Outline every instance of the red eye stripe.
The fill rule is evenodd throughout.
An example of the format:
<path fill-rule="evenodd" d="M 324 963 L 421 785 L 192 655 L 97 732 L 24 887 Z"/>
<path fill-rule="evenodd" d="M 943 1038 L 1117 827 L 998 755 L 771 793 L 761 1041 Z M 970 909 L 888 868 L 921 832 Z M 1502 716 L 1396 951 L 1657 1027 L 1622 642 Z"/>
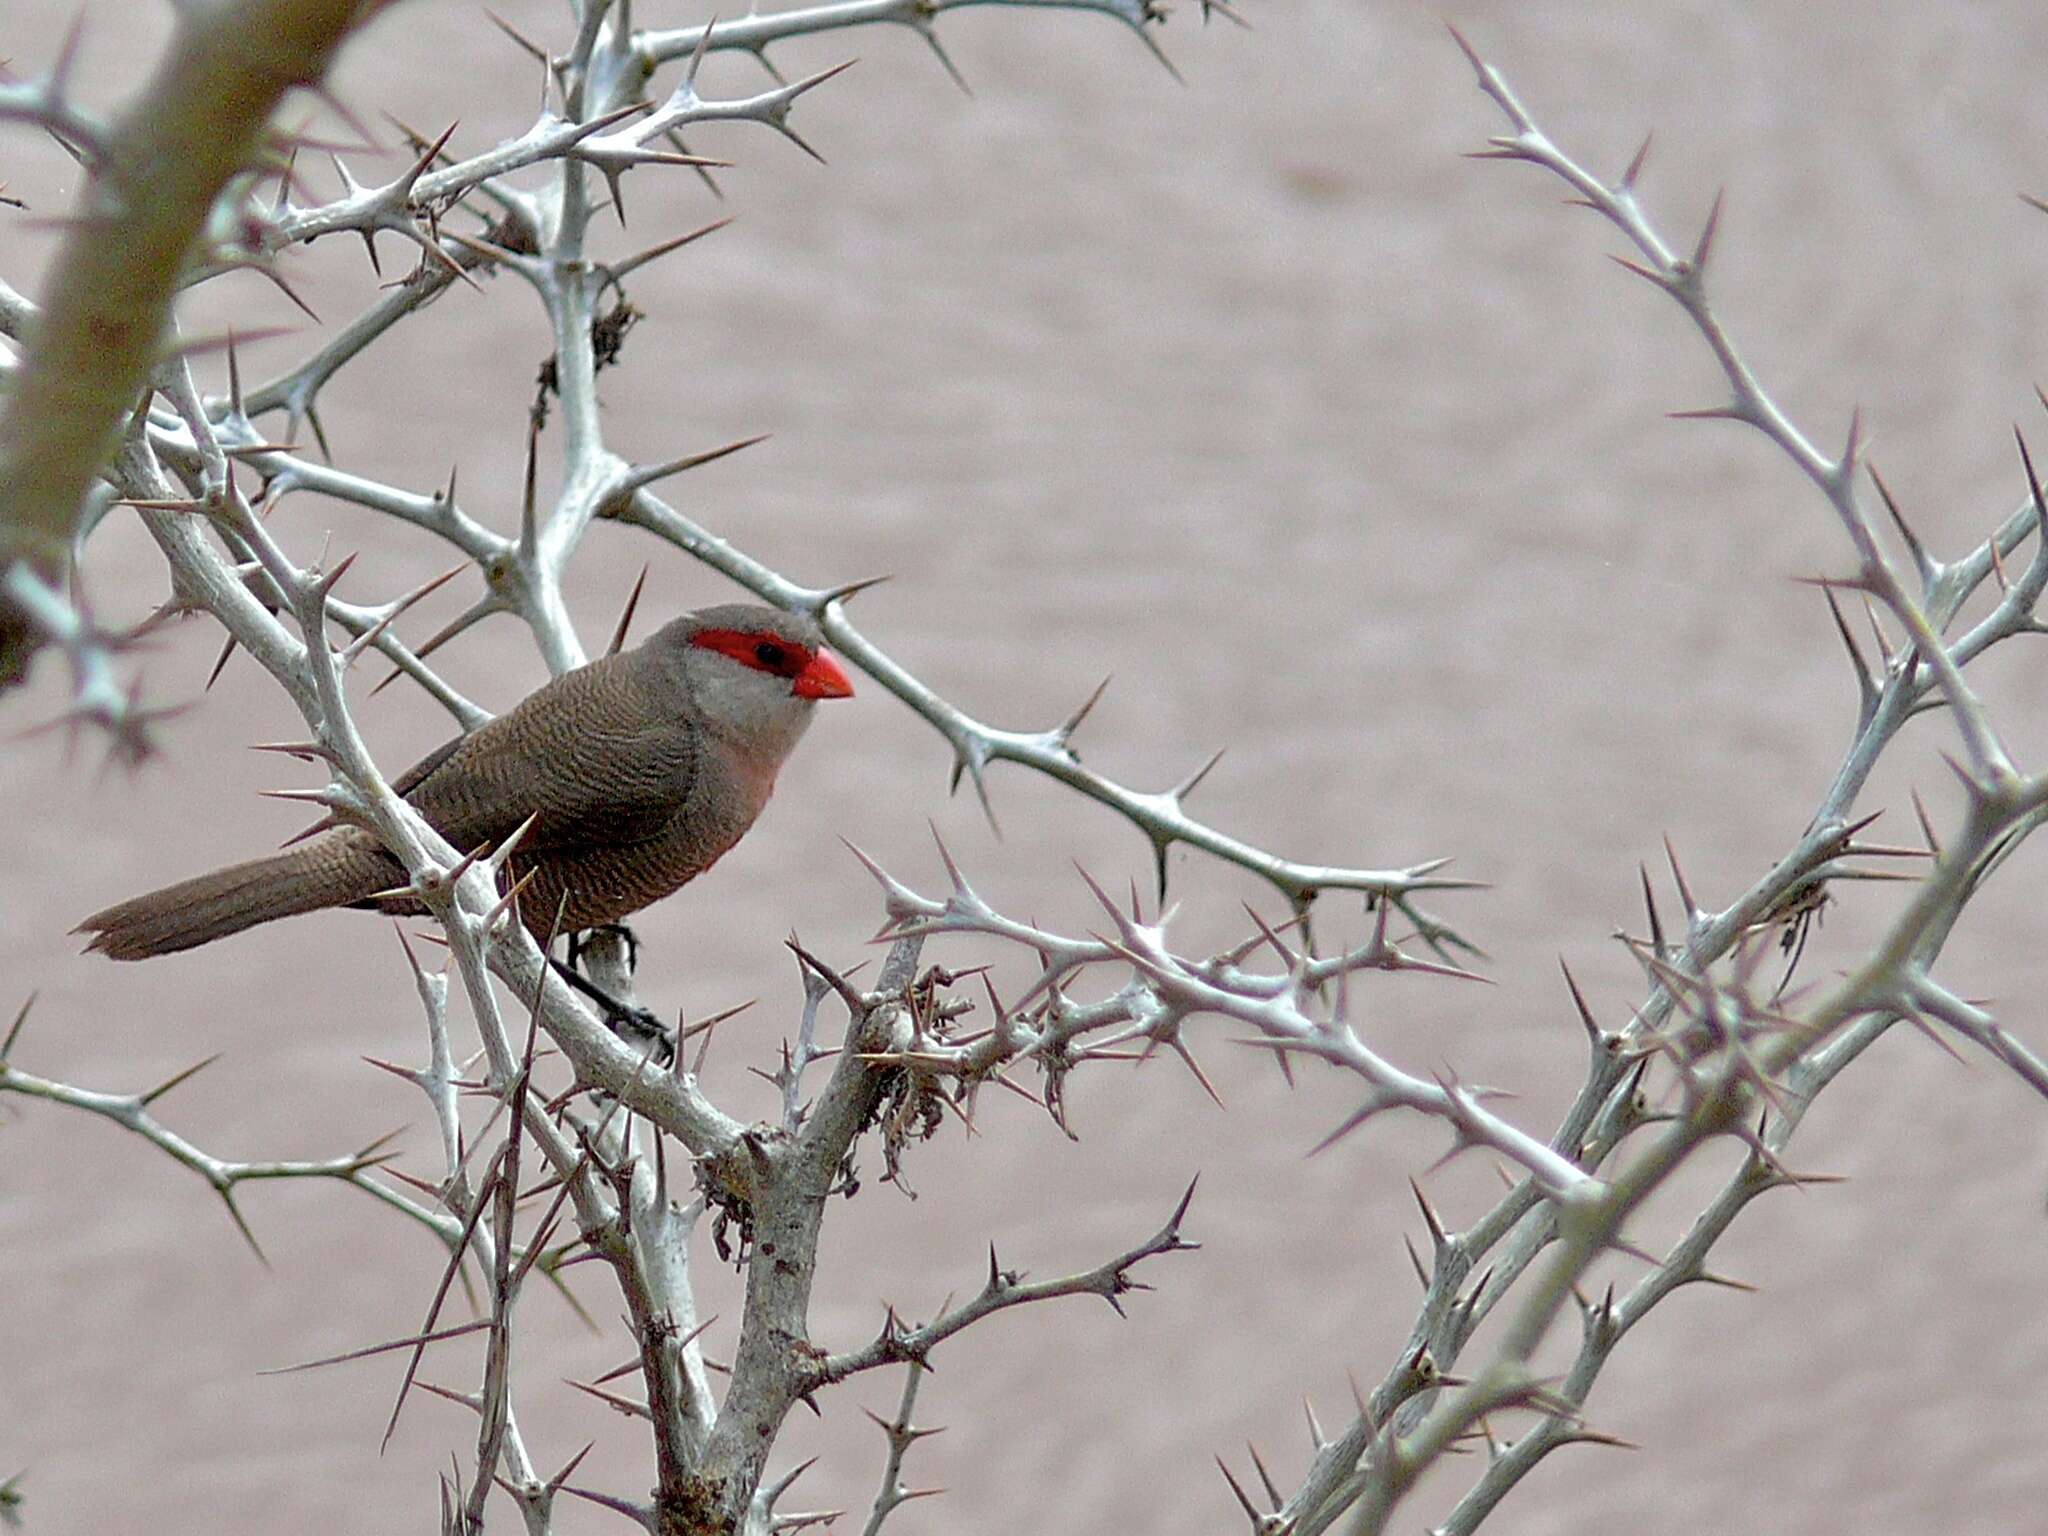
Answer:
<path fill-rule="evenodd" d="M 692 637 L 692 645 L 720 653 L 750 668 L 793 679 L 812 661 L 812 653 L 802 645 L 784 639 L 770 631 L 746 631 L 730 629 L 706 629 Z"/>
<path fill-rule="evenodd" d="M 751 669 L 790 679 L 792 695 L 812 701 L 851 697 L 854 690 L 843 669 L 830 654 L 783 638 L 772 631 L 709 629 L 698 632 L 691 640 L 692 645 L 720 653 Z"/>

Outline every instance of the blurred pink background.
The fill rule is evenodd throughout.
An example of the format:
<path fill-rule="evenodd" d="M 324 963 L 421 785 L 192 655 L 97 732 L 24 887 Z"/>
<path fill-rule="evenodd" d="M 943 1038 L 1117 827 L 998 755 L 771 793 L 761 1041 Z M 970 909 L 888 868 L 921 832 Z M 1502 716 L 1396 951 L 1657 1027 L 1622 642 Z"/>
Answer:
<path fill-rule="evenodd" d="M 788 73 L 861 57 L 797 116 L 828 168 L 759 130 L 696 134 L 692 147 L 738 160 L 719 205 L 692 175 L 636 173 L 619 254 L 729 211 L 739 223 L 632 285 L 647 318 L 603 386 L 613 446 L 652 461 L 768 430 L 773 441 L 676 483 L 683 509 L 801 580 L 895 574 L 855 615 L 890 652 L 960 704 L 1001 725 L 1049 725 L 1115 672 L 1080 742 L 1091 765 L 1159 786 L 1230 746 L 1194 805 L 1221 827 L 1292 855 L 1388 865 L 1443 854 L 1492 887 L 1438 903 L 1489 951 L 1493 988 L 1379 979 L 1359 992 L 1369 1038 L 1400 1063 L 1518 1089 L 1517 1122 L 1546 1134 L 1584 1065 L 1558 955 L 1617 1024 L 1641 989 L 1611 931 L 1639 921 L 1636 867 L 1672 836 L 1702 897 L 1718 907 L 1797 837 L 1848 739 L 1854 692 L 1819 597 L 1789 578 L 1846 567 L 1829 510 L 1759 439 L 1663 416 L 1719 398 L 1710 362 L 1673 307 L 1603 259 L 1620 242 L 1533 171 L 1459 159 L 1500 126 L 1430 6 L 1253 5 L 1250 34 L 1182 10 L 1160 34 L 1186 89 L 1102 18 L 993 9 L 945 17 L 940 31 L 977 94 L 965 99 L 907 33 L 826 36 L 784 50 Z M 895 1515 L 893 1532 L 1241 1528 L 1212 1460 L 1254 1439 L 1289 1486 L 1307 1462 L 1301 1396 L 1333 1427 L 1407 1337 L 1417 1293 L 1399 1239 L 1420 1229 L 1406 1186 L 1444 1146 L 1422 1121 L 1387 1121 L 1305 1161 L 1356 1095 L 1324 1073 L 1296 1092 L 1212 1027 L 1197 1043 L 1227 1113 L 1173 1063 L 1087 1071 L 1070 1085 L 1078 1146 L 1007 1094 L 912 1157 L 915 1203 L 875 1183 L 831 1213 L 813 1337 L 839 1348 L 979 1282 L 987 1242 L 1037 1276 L 1090 1266 L 1153 1229 L 1196 1169 L 1195 1253 L 1154 1263 L 1127 1323 L 1080 1301 L 988 1322 L 939 1354 L 908 1479 L 950 1491 Z M 2048 191 L 2048 17 L 2035 5 L 1471 4 L 1452 12 L 1562 145 L 1611 171 L 1655 128 L 1644 196 L 1678 242 L 1727 187 L 1716 274 L 1722 314 L 1779 400 L 1824 442 L 1862 405 L 1880 464 L 1938 552 L 1975 542 L 2022 494 L 2008 423 L 2040 438 L 2048 223 L 2014 194 Z M 1494 1522 L 1517 1532 L 2007 1532 L 2039 1525 L 2048 1421 L 2048 1109 L 2003 1072 L 1898 1032 L 1829 1092 L 1796 1143 L 1794 1165 L 1852 1180 L 1760 1201 L 1718 1255 L 1762 1293 L 1682 1292 L 1626 1342 L 1589 1407 L 1640 1453 L 1568 1450 L 1533 1475 Z M 422 1318 L 442 1250 L 372 1201 L 325 1186 L 249 1188 L 242 1202 L 275 1267 L 257 1265 L 200 1182 L 107 1124 L 13 1097 L 0 1101 L 0 1477 L 25 1467 L 28 1530 L 395 1530 L 431 1520 L 436 1470 L 475 1445 L 466 1415 L 415 1397 L 388 1455 L 376 1450 L 401 1369 L 392 1359 L 279 1378 L 259 1371 L 405 1334 Z M 146 660 L 151 697 L 195 702 L 132 777 L 49 735 L 0 746 L 0 1012 L 40 992 L 18 1064 L 94 1088 L 140 1088 L 216 1050 L 227 1057 L 162 1105 L 171 1124 L 223 1156 L 329 1156 L 404 1124 L 411 1170 L 439 1172 L 423 1103 L 359 1058 L 421 1056 L 418 1004 L 386 922 L 328 913 L 136 968 L 78 957 L 69 926 L 104 902 L 274 845 L 300 818 L 252 791 L 309 779 L 241 747 L 296 732 L 283 696 L 244 658 L 201 696 L 218 631 L 189 622 Z M 930 817 L 992 900 L 1069 929 L 1095 922 L 1072 860 L 1113 882 L 1150 868 L 1143 840 L 1097 809 L 1013 770 L 993 775 L 1006 841 L 944 791 L 944 744 L 877 688 L 821 719 L 760 828 L 705 881 L 643 916 L 645 1000 L 698 1015 L 757 996 L 713 1051 L 712 1087 L 739 1114 L 770 1111 L 758 1080 L 800 997 L 782 935 L 851 962 L 879 915 L 842 834 L 918 883 L 937 879 Z M 451 295 L 344 373 L 322 408 L 340 463 L 419 488 L 458 465 L 470 510 L 511 526 L 530 378 L 548 348 L 531 295 L 504 279 Z M 474 149 L 530 121 L 537 71 L 472 5 L 416 0 L 378 22 L 345 58 L 342 95 Z M 598 1438 L 578 1481 L 638 1496 L 653 1479 L 643 1434 L 562 1385 L 623 1357 L 544 1291 L 527 1301 L 519 1412 L 545 1467 Z M 2042 1049 L 2041 857 L 2030 847 L 1970 911 L 1940 973 Z M 883 1447 L 854 1404 L 892 1405 L 895 1374 L 843 1388 L 788 1426 L 773 1465 L 824 1453 L 790 1500 L 865 1516 Z M 665 546 L 601 525 L 584 546 L 571 598 L 597 647 L 642 561 L 654 562 L 643 626 L 730 590 Z M 381 597 L 448 564 L 444 550 L 357 509 L 295 497 L 275 521 L 295 554 L 361 548 L 356 590 Z M 107 102 L 134 86 L 161 43 L 167 10 L 88 0 L 80 81 Z M 523 631 L 498 619 L 444 653 L 458 686 L 502 709 L 543 676 Z M 163 595 L 161 567 L 138 529 L 117 519 L 91 545 L 90 590 L 109 620 L 138 617 Z M 1953 817 L 1939 718 L 1901 740 L 1866 803 L 1906 838 L 1909 786 Z M 2048 762 L 2038 653 L 2013 647 L 1980 670 L 2021 764 Z M 1254 884 L 1179 853 L 1180 942 L 1197 949 L 1235 936 Z M 416 692 L 357 690 L 358 719 L 389 769 L 447 734 Z M 372 296 L 359 245 L 328 241 L 294 267 L 330 325 Z M 1809 976 L 1842 963 L 1899 899 L 1882 888 L 1848 892 L 1807 954 Z M 15 129 L 4 179 L 42 215 L 69 205 L 68 162 Z M 73 6 L 11 6 L 0 47 L 28 72 L 51 59 Z M 1724 1150 L 1644 1215 L 1636 1241 L 1667 1244 L 1734 1163 Z M 210 288 L 200 320 L 305 324 L 255 279 Z M 1427 1180 L 1453 1225 L 1491 1202 L 1494 1173 L 1470 1158 Z M 51 240 L 14 214 L 0 221 L 0 271 L 32 292 Z M 736 1287 L 706 1248 L 700 1272 L 714 1355 L 730 1347 Z M 62 682 L 49 664 L 0 722 L 10 734 L 54 711 Z M 1402 1515 L 1412 1530 L 1441 1514 L 1473 1473 L 1456 1463 Z M 560 45 L 560 4 L 498 0 L 508 20 Z M 267 378 L 317 342 L 303 333 L 251 350 L 249 374 Z M 470 575 L 404 626 L 416 641 L 475 593 Z M 1018 981 L 1018 956 L 957 944 L 938 955 Z M 595 1266 L 572 1273 L 601 1324 L 620 1309 Z M 759 89 L 748 61 L 712 60 L 712 88 Z M 642 24 L 680 25 L 702 12 L 643 2 Z M 616 1530 L 617 1516 L 576 1509 L 561 1530 Z"/>

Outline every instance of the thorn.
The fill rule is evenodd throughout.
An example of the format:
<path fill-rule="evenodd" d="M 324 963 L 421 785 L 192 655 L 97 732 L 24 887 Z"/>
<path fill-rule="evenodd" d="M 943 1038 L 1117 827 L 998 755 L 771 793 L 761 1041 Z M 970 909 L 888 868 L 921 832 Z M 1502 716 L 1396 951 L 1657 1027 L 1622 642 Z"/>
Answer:
<path fill-rule="evenodd" d="M 1441 1250 L 1448 1241 L 1446 1230 L 1415 1179 L 1411 1175 L 1409 1182 L 1416 1201 L 1421 1211 L 1427 1228 L 1437 1249 Z"/>
<path fill-rule="evenodd" d="M 1937 753 L 1941 759 L 1959 779 L 1973 802 L 1981 798 L 1983 794 L 1982 786 L 1978 783 L 1969 767 L 1944 750 Z"/>
<path fill-rule="evenodd" d="M 85 23 L 85 13 L 82 8 L 74 16 L 67 29 L 44 86 L 47 96 L 60 101 L 66 96 L 70 74 L 79 50 Z"/>
<path fill-rule="evenodd" d="M 537 416 L 530 423 L 524 469 L 524 480 L 521 507 L 521 528 L 518 548 L 523 560 L 530 562 L 538 557 L 537 505 L 537 454 L 540 428 Z"/>
<path fill-rule="evenodd" d="M 312 577 L 312 591 L 315 598 L 323 603 L 358 558 L 360 551 L 353 551 L 344 557 L 328 572 L 321 574 L 316 571 L 309 573 Z"/>
<path fill-rule="evenodd" d="M 485 240 L 474 237 L 457 230 L 442 230 L 442 237 L 452 241 L 482 258 L 496 264 L 518 266 L 524 259 L 513 251 Z"/>
<path fill-rule="evenodd" d="M 267 262 L 240 262 L 232 265 L 250 270 L 268 281 L 296 307 L 317 325 L 323 323 L 321 317 L 301 295 Z"/>
<path fill-rule="evenodd" d="M 1219 1454 L 1213 1458 L 1241 1507 L 1256 1531 L 1262 1519 L 1262 1514 L 1251 1501 L 1221 1457 Z"/>
<path fill-rule="evenodd" d="M 1694 273 L 1703 274 L 1713 246 L 1723 208 L 1725 190 L 1717 191 L 1705 224 L 1698 239 L 1691 262 Z"/>
<path fill-rule="evenodd" d="M 622 648 L 643 591 L 650 567 L 644 563 L 622 611 L 609 644 L 604 654 L 609 656 L 619 653 Z"/>
<path fill-rule="evenodd" d="M 1622 268 L 1664 290 L 1668 291 L 1672 285 L 1671 280 L 1664 274 L 1647 267 L 1629 258 L 1610 253 L 1609 258 Z"/>
<path fill-rule="evenodd" d="M 541 813 L 537 810 L 527 816 L 504 840 L 489 857 L 491 868 L 501 870 L 537 822 Z"/>
<path fill-rule="evenodd" d="M 1429 1272 L 1422 1262 L 1410 1238 L 1404 1232 L 1403 1237 L 1404 1246 L 1418 1280 L 1426 1295 L 1431 1282 Z"/>
<path fill-rule="evenodd" d="M 1619 184 L 1622 191 L 1632 191 L 1643 169 L 1652 145 L 1653 133 L 1646 133 L 1640 145 L 1625 170 Z"/>
<path fill-rule="evenodd" d="M 258 441 L 254 442 L 223 445 L 221 450 L 224 456 L 238 460 L 250 460 L 267 455 L 292 453 L 298 450 L 299 444 L 291 442 Z M 265 508 L 266 517 L 269 509 Z"/>
<path fill-rule="evenodd" d="M 1937 564 L 1931 559 L 1914 530 L 1905 518 L 1901 509 L 1874 465 L 1866 465 L 1866 472 L 1898 530 L 1924 583 L 1930 581 L 1938 569 Z"/>
<path fill-rule="evenodd" d="M 565 1384 L 596 1399 L 626 1417 L 636 1417 L 652 1421 L 653 1415 L 646 1405 L 594 1385 L 564 1378 Z"/>
<path fill-rule="evenodd" d="M 1227 1109 L 1220 1095 L 1187 1046 L 1176 1036 L 1171 1042 L 1171 1046 L 1218 1108 Z"/>
<path fill-rule="evenodd" d="M 700 68 L 707 51 L 709 41 L 718 19 L 715 10 L 707 19 L 687 64 L 684 82 L 694 96 L 694 85 Z"/>
<path fill-rule="evenodd" d="M 1867 620 L 1873 633 L 1882 664 L 1888 670 L 1894 659 L 1894 653 L 1867 593 L 1867 588 L 1864 600 Z"/>
<path fill-rule="evenodd" d="M 1759 1288 L 1752 1284 L 1705 1270 L 1700 1270 L 1695 1277 L 1697 1282 L 1751 1294 L 1757 1293 Z"/>
<path fill-rule="evenodd" d="M 840 973 L 812 954 L 793 936 L 784 941 L 785 945 L 796 957 L 801 967 L 828 984 L 847 1007 L 851 1016 L 857 1019 L 864 1017 L 868 1006 L 866 998 Z"/>
<path fill-rule="evenodd" d="M 819 1458 L 814 1456 L 799 1463 L 780 1478 L 763 1490 L 761 1495 L 763 1506 L 771 1510 L 782 1494 L 812 1466 Z"/>
<path fill-rule="evenodd" d="M 834 602 L 842 603 L 861 592 L 890 581 L 892 576 L 885 574 L 847 582 L 831 588 L 820 590 L 810 602 L 809 611 L 815 616 L 822 617 L 825 609 Z"/>
<path fill-rule="evenodd" d="M 324 459 L 330 464 L 334 461 L 331 448 L 318 413 L 310 398 L 303 409 L 303 416 L 307 425 L 311 427 L 317 444 Z"/>
<path fill-rule="evenodd" d="M 413 657 L 416 662 L 422 662 L 441 647 L 483 619 L 507 610 L 506 605 L 497 592 L 487 587 L 483 595 L 473 604 L 414 650 Z M 372 698 L 407 673 L 403 667 L 395 667 L 392 671 L 369 692 Z"/>
<path fill-rule="evenodd" d="M 148 1106 L 220 1059 L 224 1052 L 217 1052 L 177 1072 L 154 1087 L 138 1096 L 139 1105 Z M 0 1057 L 4 1057 L 5 1052 L 0 1052 Z"/>
<path fill-rule="evenodd" d="M 343 666 L 350 665 L 376 643 L 377 639 L 406 611 L 468 568 L 468 561 L 453 566 L 408 592 L 391 604 L 385 613 L 370 625 L 341 652 Z"/>
<path fill-rule="evenodd" d="M 579 1451 L 551 1478 L 547 1482 L 546 1487 L 549 1492 L 559 1492 L 570 1476 L 594 1446 L 594 1440 L 589 1442 Z"/>
<path fill-rule="evenodd" d="M 1093 710 L 1102 697 L 1113 678 L 1113 673 L 1106 675 L 1082 703 L 1053 734 L 1064 744 Z"/>
<path fill-rule="evenodd" d="M 1280 1508 L 1284 1501 L 1256 1447 L 1251 1441 L 1247 1440 L 1247 1449 L 1266 1493 L 1270 1504 L 1275 1509 Z"/>
<path fill-rule="evenodd" d="M 1144 47 L 1176 83 L 1184 87 L 1187 83 L 1185 78 L 1149 33 L 1145 31 L 1145 18 L 1129 19 L 1120 11 L 1114 14 L 1125 20 Z"/>
<path fill-rule="evenodd" d="M 964 95 L 970 99 L 974 98 L 974 92 L 940 41 L 934 26 L 927 21 L 921 24 L 914 24 L 941 66 Z M 1207 0 L 1207 4 L 1215 4 L 1218 0 Z"/>
<path fill-rule="evenodd" d="M 1480 76 L 1483 82 L 1489 70 L 1474 47 L 1455 23 L 1446 21 L 1445 25 L 1452 38 L 1476 73 Z M 1354 1396 L 1356 1395 L 1354 1382 Z"/>
<path fill-rule="evenodd" d="M 480 1317 L 469 1323 L 463 1323 L 380 1343 L 312 1360 L 303 1360 L 294 1366 L 271 1366 L 266 1370 L 258 1370 L 258 1376 L 290 1376 L 301 1370 L 321 1370 L 327 1366 L 341 1366 L 353 1360 L 362 1360 L 399 1350 L 413 1350 L 429 1343 L 438 1343 L 497 1325 L 488 1317 Z"/>
<path fill-rule="evenodd" d="M 1694 899 L 1687 883 L 1670 837 L 1665 833 L 1663 840 L 1674 881 L 1689 919 L 1695 923 L 1703 911 Z"/>
<path fill-rule="evenodd" d="M 1346 1118 L 1340 1125 L 1312 1147 L 1305 1156 L 1313 1157 L 1324 1151 L 1357 1129 L 1386 1106 L 1381 1103 L 1369 1100 L 1366 1104 Z"/>
<path fill-rule="evenodd" d="M 1939 857 L 1943 851 L 1941 842 L 1935 831 L 1925 804 L 1916 788 L 1911 793 L 1917 816 L 1924 836 L 1928 844 L 1929 850 L 1934 856 Z"/>
<path fill-rule="evenodd" d="M 1862 447 L 1862 423 L 1860 406 L 1853 406 L 1845 438 L 1844 448 L 1837 462 L 1837 474 L 1845 483 L 1852 479 Z"/>
<path fill-rule="evenodd" d="M 1098 902 L 1122 930 L 1125 925 L 1125 917 L 1114 901 L 1083 865 L 1075 860 L 1074 867 Z"/>
<path fill-rule="evenodd" d="M 2044 499 L 2041 483 L 2037 475 L 2023 436 L 2015 423 L 2014 432 L 2041 532 L 2041 537 L 2048 540 L 2048 499 Z M 2044 404 L 2048 404 L 2048 396 L 2043 396 Z"/>
<path fill-rule="evenodd" d="M 221 1187 L 219 1193 L 231 1220 L 257 1260 L 266 1270 L 271 1267 L 266 1254 L 236 1204 L 232 1192 L 232 1187 Z"/>
<path fill-rule="evenodd" d="M 233 635 L 229 633 L 207 677 L 203 691 L 209 691 L 223 671 L 225 666 L 237 647 L 237 641 Z"/>
<path fill-rule="evenodd" d="M 398 179 L 408 198 L 419 180 L 440 159 L 459 124 L 459 120 L 451 123 L 438 137 L 419 152 L 413 165 Z"/>
<path fill-rule="evenodd" d="M 1592 1430 L 1579 1426 L 1568 1431 L 1566 1438 L 1568 1442 L 1603 1446 L 1624 1450 L 1640 1450 L 1640 1446 L 1623 1438 L 1601 1431 Z"/>
<path fill-rule="evenodd" d="M 1875 695 L 1875 685 L 1866 662 L 1850 630 L 1835 598 L 1832 587 L 1824 587 L 1823 592 L 1840 637 L 1849 653 L 1857 676 L 1860 695 L 1868 699 Z M 1995 539 L 1992 548 L 1996 549 Z"/>
<path fill-rule="evenodd" d="M 1210 758 L 1169 793 L 1169 798 L 1177 802 L 1181 801 L 1198 786 L 1217 765 L 1225 754 L 1228 748 L 1218 748 Z"/>
<path fill-rule="evenodd" d="M 1250 21 L 1224 0 L 1201 0 L 1204 26 L 1208 23 L 1212 12 L 1221 15 L 1244 31 L 1255 31 Z"/>
<path fill-rule="evenodd" d="M 286 789 L 282 790 L 266 790 L 256 792 L 262 797 L 316 804 L 328 808 L 332 807 L 332 785 L 326 788 L 305 790 Z"/>
<path fill-rule="evenodd" d="M 39 994 L 31 991 L 21 1006 L 10 1027 L 4 1043 L 0 1045 L 0 1063 L 4 1063 L 10 1056 L 24 1028 L 31 1010 Z"/>
<path fill-rule="evenodd" d="M 1190 1207 L 1199 1182 L 1199 1172 L 1190 1181 L 1167 1224 L 1165 1230 L 1169 1233 L 1176 1234 Z"/>
<path fill-rule="evenodd" d="M 541 866 L 535 865 L 521 877 L 502 895 L 485 916 L 483 926 L 486 935 L 494 934 L 500 923 L 507 915 L 516 911 L 519 897 L 541 872 Z"/>
<path fill-rule="evenodd" d="M 353 109 L 325 83 L 316 82 L 303 87 L 338 117 L 346 127 L 356 134 L 362 144 L 374 150 L 376 146 L 374 136 Z"/>
<path fill-rule="evenodd" d="M 1580 988 L 1561 955 L 1559 963 L 1583 1025 L 1596 1049 L 1605 1050 L 1610 1038 L 1595 1020 Z"/>
<path fill-rule="evenodd" d="M 231 325 L 227 330 L 226 349 L 229 383 L 229 413 L 232 420 L 245 421 L 246 417 L 239 365 L 239 358 L 234 329 Z"/>
<path fill-rule="evenodd" d="M 614 278 L 622 280 L 632 272 L 727 226 L 734 221 L 734 216 L 726 216 L 685 234 L 660 243 L 612 265 L 611 273 Z"/>
<path fill-rule="evenodd" d="M 1366 1398 L 1352 1372 L 1347 1368 L 1346 1375 L 1358 1419 L 1366 1428 L 1369 1435 L 1377 1435 L 1376 1422 L 1371 1412 Z"/>
<path fill-rule="evenodd" d="M 1653 954 L 1660 957 L 1665 953 L 1666 948 L 1661 921 L 1656 905 L 1653 891 L 1646 867 L 1639 864 L 1639 870 L 1647 914 Z"/>
<path fill-rule="evenodd" d="M 486 7 L 485 14 L 500 30 L 552 73 L 554 63 L 546 50 L 526 37 L 500 16 Z"/>
<path fill-rule="evenodd" d="M 707 464 L 765 441 L 771 434 L 763 433 L 660 464 L 634 467 L 622 478 L 611 499 L 621 501 L 649 485 L 676 474 Z"/>
<path fill-rule="evenodd" d="M 936 848 L 954 892 L 957 896 L 971 900 L 977 899 L 937 828 L 935 822 L 928 823 Z M 1084 870 L 1083 879 L 1088 879 Z"/>

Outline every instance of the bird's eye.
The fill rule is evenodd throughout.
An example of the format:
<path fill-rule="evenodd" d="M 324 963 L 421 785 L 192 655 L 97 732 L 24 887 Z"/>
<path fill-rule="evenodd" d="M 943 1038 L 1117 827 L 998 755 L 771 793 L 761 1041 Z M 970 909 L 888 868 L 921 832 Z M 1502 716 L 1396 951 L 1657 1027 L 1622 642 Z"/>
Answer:
<path fill-rule="evenodd" d="M 762 642 L 755 647 L 754 654 L 755 658 L 760 665 L 770 670 L 780 670 L 787 662 L 787 654 L 783 646 L 770 642 Z"/>

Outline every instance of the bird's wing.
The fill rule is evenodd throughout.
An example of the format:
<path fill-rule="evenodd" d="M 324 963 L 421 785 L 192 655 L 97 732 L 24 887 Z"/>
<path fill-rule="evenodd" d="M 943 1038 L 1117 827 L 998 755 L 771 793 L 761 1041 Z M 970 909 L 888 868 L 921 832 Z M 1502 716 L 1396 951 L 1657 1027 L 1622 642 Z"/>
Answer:
<path fill-rule="evenodd" d="M 521 844 L 522 852 L 635 843 L 661 833 L 689 795 L 700 767 L 699 733 L 693 722 L 676 718 L 673 701 L 651 699 L 623 654 L 558 677 L 509 712 L 436 751 L 403 776 L 395 787 L 455 846 L 464 850 L 508 837 L 532 813 L 540 817 Z"/>
<path fill-rule="evenodd" d="M 392 787 L 401 798 L 409 796 L 413 790 L 438 768 L 468 739 L 467 735 L 460 735 L 450 740 L 414 764 L 394 781 Z"/>
<path fill-rule="evenodd" d="M 404 799 L 429 775 L 446 761 L 468 738 L 464 736 L 457 736 L 414 764 L 393 782 L 393 790 Z M 302 842 L 322 832 L 342 824 L 340 816 L 330 814 L 307 827 L 287 840 L 286 846 Z"/>

